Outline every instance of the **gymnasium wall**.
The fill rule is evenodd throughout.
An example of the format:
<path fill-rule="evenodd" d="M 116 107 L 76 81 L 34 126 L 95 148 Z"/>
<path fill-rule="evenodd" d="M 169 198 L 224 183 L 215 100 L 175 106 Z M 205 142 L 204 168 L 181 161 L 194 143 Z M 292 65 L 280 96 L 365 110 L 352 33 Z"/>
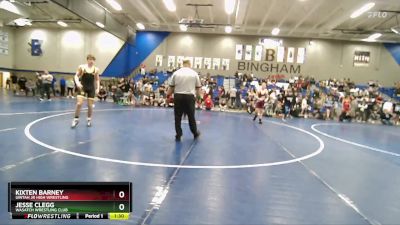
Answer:
<path fill-rule="evenodd" d="M 4 60 L 0 58 L 2 67 L 4 62 L 4 67 L 23 70 L 42 70 L 46 69 L 50 71 L 65 72 L 74 73 L 79 65 L 86 62 L 86 54 L 91 53 L 97 57 L 96 63 L 102 72 L 118 52 L 124 42 L 118 38 L 106 32 L 98 30 L 81 30 L 59 29 L 45 29 L 19 28 L 14 30 L 14 39 L 15 44 L 11 56 Z M 32 39 L 36 39 L 43 40 L 42 49 L 44 53 L 40 56 L 31 56 L 31 48 L 28 43 L 30 43 Z"/>
<path fill-rule="evenodd" d="M 393 83 L 400 80 L 400 67 L 386 48 L 382 44 L 376 43 L 358 42 L 327 40 L 314 40 L 312 46 L 309 45 L 309 39 L 291 39 L 283 38 L 283 46 L 290 47 L 302 47 L 306 48 L 306 57 L 305 62 L 301 67 L 301 74 L 313 76 L 319 79 L 327 79 L 331 77 L 342 78 L 350 78 L 358 83 L 364 83 L 371 79 L 378 80 L 385 86 L 392 86 Z M 155 68 L 155 63 L 156 55 L 163 55 L 163 67 L 158 67 L 159 70 L 166 69 L 168 55 L 177 56 L 181 56 L 227 58 L 231 60 L 229 71 L 199 70 L 202 74 L 209 73 L 212 75 L 221 75 L 232 76 L 238 69 L 238 63 L 235 59 L 235 51 L 236 44 L 253 45 L 253 49 L 258 44 L 261 37 L 251 36 L 218 35 L 210 34 L 171 33 L 163 43 L 158 46 L 144 62 L 148 68 Z M 354 51 L 369 51 L 371 55 L 371 60 L 368 67 L 354 67 L 353 64 Z M 240 72 L 254 73 L 255 76 L 260 77 L 270 74 L 276 74 L 276 72 L 270 72 L 242 71 Z M 293 75 L 282 73 L 288 77 Z"/>

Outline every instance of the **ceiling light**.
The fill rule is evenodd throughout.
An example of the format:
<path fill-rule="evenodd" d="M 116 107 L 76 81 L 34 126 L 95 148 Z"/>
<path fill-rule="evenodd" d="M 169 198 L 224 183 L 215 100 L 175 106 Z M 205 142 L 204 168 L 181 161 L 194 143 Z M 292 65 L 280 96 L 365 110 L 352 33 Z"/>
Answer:
<path fill-rule="evenodd" d="M 67 27 L 68 25 L 68 24 L 62 21 L 58 21 L 57 24 L 63 27 Z"/>
<path fill-rule="evenodd" d="M 364 13 L 368 11 L 375 6 L 375 3 L 371 2 L 372 3 L 368 3 L 363 6 L 352 13 L 350 17 L 352 18 L 356 18 L 363 14 Z"/>
<path fill-rule="evenodd" d="M 234 12 L 236 0 L 225 0 L 225 10 L 228 15 L 230 15 Z"/>
<path fill-rule="evenodd" d="M 232 26 L 225 26 L 225 32 L 227 33 L 231 33 L 232 31 Z"/>
<path fill-rule="evenodd" d="M 145 28 L 145 26 L 141 23 L 137 23 L 136 26 L 139 30 L 144 30 Z"/>
<path fill-rule="evenodd" d="M 279 34 L 280 33 L 280 29 L 278 28 L 274 28 L 271 33 L 271 34 L 275 36 Z"/>
<path fill-rule="evenodd" d="M 0 2 L 0 9 L 3 9 L 16 14 L 21 14 L 17 7 L 12 3 L 8 1 L 3 0 L 3 1 Z"/>
<path fill-rule="evenodd" d="M 99 22 L 96 22 L 96 25 L 101 28 L 104 28 L 105 26 L 105 25 Z"/>
<path fill-rule="evenodd" d="M 309 42 L 309 46 L 313 46 L 315 44 L 313 40 L 310 40 Z"/>
<path fill-rule="evenodd" d="M 400 34 L 400 26 L 396 26 L 398 27 L 393 27 L 392 26 L 391 31 L 397 34 Z"/>
<path fill-rule="evenodd" d="M 122 9 L 121 5 L 117 2 L 114 0 L 107 0 L 107 3 L 113 8 L 118 11 L 121 11 Z"/>
<path fill-rule="evenodd" d="M 14 23 L 18 26 L 30 26 L 32 25 L 31 21 L 32 22 L 31 20 L 23 18 L 19 18 L 19 19 L 14 20 Z"/>
<path fill-rule="evenodd" d="M 176 6 L 174 0 L 163 0 L 163 2 L 165 6 L 169 11 L 174 12 L 176 11 Z"/>
<path fill-rule="evenodd" d="M 374 40 L 382 36 L 382 34 L 380 33 L 376 33 L 371 35 L 366 39 Z"/>
<path fill-rule="evenodd" d="M 180 23 L 179 27 L 181 31 L 186 32 L 188 29 L 187 25 L 181 24 Z"/>
<path fill-rule="evenodd" d="M 367 38 L 366 39 L 362 39 L 362 41 L 371 42 L 376 42 L 376 39 L 382 36 L 382 34 L 380 33 L 375 33 L 371 35 Z"/>
<path fill-rule="evenodd" d="M 365 38 L 366 39 L 362 39 L 362 41 L 367 42 L 376 42 L 376 40 L 375 39 L 371 39 Z"/>

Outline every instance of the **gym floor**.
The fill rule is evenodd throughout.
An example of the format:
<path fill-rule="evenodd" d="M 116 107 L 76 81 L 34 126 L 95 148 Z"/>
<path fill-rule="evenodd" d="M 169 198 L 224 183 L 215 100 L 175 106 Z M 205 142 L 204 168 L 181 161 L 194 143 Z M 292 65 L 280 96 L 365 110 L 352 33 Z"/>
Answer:
<path fill-rule="evenodd" d="M 144 108 L 135 108 L 119 106 L 109 103 L 96 103 L 92 128 L 85 125 L 86 116 L 84 111 L 81 115 L 81 122 L 75 130 L 70 128 L 75 101 L 71 99 L 56 99 L 51 102 L 40 102 L 33 98 L 14 96 L 5 92 L 0 92 L 0 202 L 0 224 L 185 224 L 189 225 L 206 224 L 372 224 L 400 224 L 400 131 L 398 127 L 300 119 L 282 120 L 265 118 L 263 125 L 255 124 L 249 114 L 197 111 L 198 126 L 203 135 L 194 142 L 187 123 L 183 122 L 184 134 L 182 142 L 176 144 L 172 109 Z M 7 183 L 11 181 L 130 181 L 134 185 L 133 212 L 129 221 L 12 221 L 7 211 Z"/>

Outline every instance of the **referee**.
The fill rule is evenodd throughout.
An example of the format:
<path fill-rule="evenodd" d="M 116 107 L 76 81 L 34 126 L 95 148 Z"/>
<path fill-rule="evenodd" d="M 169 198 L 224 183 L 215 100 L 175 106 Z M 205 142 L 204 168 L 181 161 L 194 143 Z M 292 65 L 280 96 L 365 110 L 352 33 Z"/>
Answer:
<path fill-rule="evenodd" d="M 183 62 L 183 68 L 178 70 L 173 74 L 169 84 L 168 95 L 174 94 L 174 109 L 175 119 L 176 141 L 180 141 L 182 136 L 181 119 L 184 112 L 188 117 L 190 129 L 193 134 L 195 140 L 201 135 L 197 128 L 195 117 L 195 95 L 199 95 L 201 85 L 198 73 L 190 68 L 191 66 L 190 60 L 185 59 Z"/>

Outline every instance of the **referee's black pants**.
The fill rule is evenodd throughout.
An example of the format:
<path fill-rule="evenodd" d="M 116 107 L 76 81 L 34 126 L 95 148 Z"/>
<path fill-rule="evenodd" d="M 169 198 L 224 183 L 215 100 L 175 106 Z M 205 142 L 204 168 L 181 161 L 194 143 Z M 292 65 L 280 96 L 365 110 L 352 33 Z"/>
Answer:
<path fill-rule="evenodd" d="M 190 94 L 174 94 L 174 104 L 175 124 L 176 136 L 181 138 L 182 134 L 181 121 L 183 113 L 184 113 L 188 116 L 189 124 L 191 132 L 195 135 L 197 134 L 197 127 L 195 117 L 195 96 Z"/>

